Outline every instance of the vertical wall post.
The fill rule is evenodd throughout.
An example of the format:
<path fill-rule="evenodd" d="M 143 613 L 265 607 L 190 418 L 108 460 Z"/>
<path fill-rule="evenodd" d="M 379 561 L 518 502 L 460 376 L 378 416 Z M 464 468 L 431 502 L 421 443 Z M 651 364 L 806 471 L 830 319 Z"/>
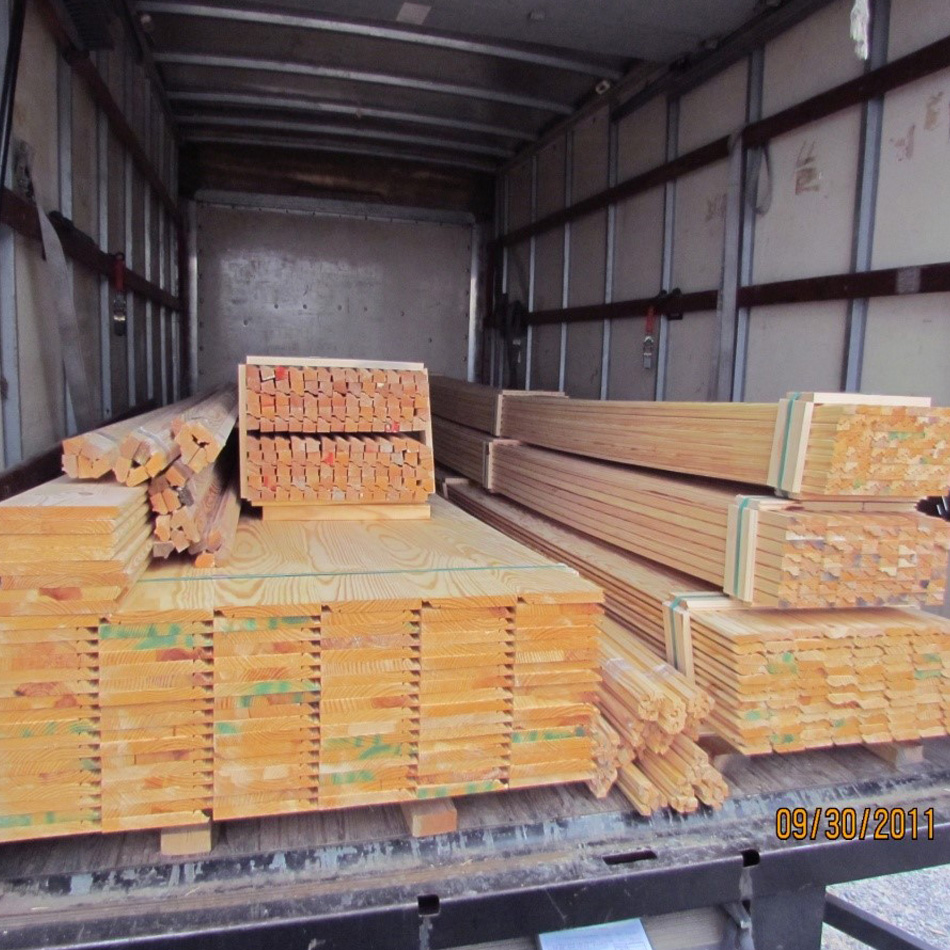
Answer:
<path fill-rule="evenodd" d="M 481 254 L 481 240 L 482 228 L 475 222 L 471 230 L 471 251 L 470 274 L 469 303 L 469 327 L 467 345 L 467 353 L 466 376 L 468 382 L 476 382 L 478 344 L 480 333 L 479 319 L 480 307 L 480 291 L 482 279 L 480 264 L 482 259 Z"/>
<path fill-rule="evenodd" d="M 148 181 L 143 178 L 143 217 L 144 275 L 146 279 L 151 281 L 154 277 L 152 265 L 152 188 Z M 154 351 L 153 304 L 150 299 L 146 299 L 144 305 L 145 327 L 146 397 L 149 401 L 154 398 L 155 392 L 154 365 Z M 145 148 L 150 160 L 154 161 L 152 128 L 151 97 L 150 93 L 144 96 L 145 126 Z"/>
<path fill-rule="evenodd" d="M 109 129 L 107 117 L 101 107 L 96 106 L 97 135 L 97 195 L 99 248 L 109 254 Z M 110 291 L 110 282 L 108 276 L 101 276 L 99 285 L 100 319 L 100 357 L 102 408 L 103 419 L 109 419 L 113 414 L 111 348 L 112 325 Z M 102 71 L 101 59 L 97 53 L 97 68 Z"/>
<path fill-rule="evenodd" d="M 758 200 L 757 189 L 746 185 L 743 204 L 739 266 L 739 287 L 751 285 L 753 278 L 755 228 Z M 733 401 L 742 401 L 745 396 L 745 385 L 747 368 L 749 324 L 750 312 L 748 307 L 738 307 L 736 317 L 736 332 L 731 397 Z M 762 118 L 764 71 L 764 49 L 760 47 L 751 51 L 748 62 L 746 120 L 749 124 Z M 758 147 L 749 150 L 746 156 L 745 179 L 746 183 L 759 181 L 757 173 L 763 159 L 763 148 Z"/>
<path fill-rule="evenodd" d="M 171 383 L 171 401 L 176 401 L 180 400 L 181 388 L 182 354 L 181 347 L 181 325 L 184 315 L 180 310 L 171 312 L 171 320 L 170 335 L 172 376 Z M 171 273 L 172 284 L 180 301 L 186 290 L 182 285 L 181 262 L 181 251 L 180 247 L 182 232 L 180 227 L 170 228 L 172 245 L 171 264 Z"/>
<path fill-rule="evenodd" d="M 164 306 L 160 305 L 158 309 L 159 331 L 161 404 L 169 403 L 168 357 L 167 328 L 168 318 L 168 312 Z M 169 290 L 169 230 L 166 226 L 167 212 L 161 204 L 158 208 L 159 286 L 164 290 Z"/>
<path fill-rule="evenodd" d="M 877 97 L 866 102 L 862 110 L 852 255 L 852 272 L 868 271 L 872 264 L 874 230 L 880 163 L 884 97 Z M 865 298 L 850 300 L 847 321 L 847 342 L 843 372 L 843 390 L 849 392 L 859 392 L 861 387 L 864 349 L 869 301 Z M 872 7 L 870 53 L 865 70 L 877 69 L 887 63 L 890 11 L 890 0 L 874 0 Z"/>
<path fill-rule="evenodd" d="M 509 212 L 510 174 L 506 172 L 503 179 L 500 197 L 501 206 L 500 223 L 500 236 L 507 234 L 510 219 Z M 494 385 L 501 385 L 503 381 L 498 378 L 497 370 L 498 366 L 498 352 L 500 348 L 498 344 L 499 332 L 497 326 L 492 326 L 490 336 L 490 373 L 489 384 Z M 501 296 L 507 295 L 509 279 L 509 249 L 506 244 L 502 250 L 501 273 Z M 498 316 L 497 300 L 494 312 L 496 321 Z"/>
<path fill-rule="evenodd" d="M 57 57 L 57 145 L 59 200 L 59 211 L 65 217 L 71 220 L 73 216 L 72 136 L 72 70 L 62 57 Z M 67 436 L 77 432 L 74 409 L 64 367 L 62 371 L 64 400 L 64 412 Z M 73 272 L 73 262 L 67 259 L 66 265 L 71 276 Z"/>
<path fill-rule="evenodd" d="M 187 282 L 187 292 L 189 388 L 191 394 L 197 393 L 199 388 L 198 375 L 198 354 L 199 350 L 198 329 L 198 294 L 197 203 L 192 199 L 187 202 L 187 265 L 188 269 Z"/>
<path fill-rule="evenodd" d="M 605 257 L 605 276 L 604 303 L 609 304 L 613 302 L 617 206 L 612 202 L 607 209 Z M 603 322 L 602 355 L 602 365 L 600 389 L 600 399 L 607 399 L 609 384 L 609 370 L 611 347 L 612 321 L 606 317 Z M 617 185 L 618 165 L 618 124 L 609 119 L 608 136 L 608 188 Z"/>
<path fill-rule="evenodd" d="M 664 228 L 661 271 L 661 290 L 670 290 L 672 286 L 676 199 L 676 180 L 674 179 L 664 185 Z M 666 399 L 669 352 L 669 321 L 666 315 L 661 315 L 659 321 L 656 362 L 655 399 L 659 401 Z M 667 103 L 667 123 L 666 160 L 671 161 L 678 156 L 679 99 L 669 99 Z"/>
<path fill-rule="evenodd" d="M 561 303 L 562 309 L 569 306 L 571 244 L 571 221 L 564 224 L 563 248 L 562 296 Z M 565 168 L 564 191 L 564 207 L 569 207 L 573 200 L 573 168 L 574 134 L 573 129 L 565 135 Z M 560 339 L 558 387 L 562 392 L 565 388 L 568 335 L 568 324 L 562 321 L 560 325 Z"/>
<path fill-rule="evenodd" d="M 126 339 L 128 396 L 129 406 L 133 407 L 138 403 L 136 371 L 136 338 L 135 301 L 131 292 L 127 291 L 125 295 L 126 299 Z M 124 150 L 124 250 L 126 267 L 134 267 L 133 212 L 133 163 L 130 151 Z M 134 67 L 129 55 L 124 55 L 123 60 L 123 111 L 126 117 L 131 116 L 132 93 L 132 71 Z"/>
<path fill-rule="evenodd" d="M 529 254 L 529 276 L 527 310 L 534 313 L 536 296 L 536 236 L 532 235 L 530 239 Z M 538 207 L 538 154 L 534 153 L 531 160 L 531 195 L 530 218 L 532 225 L 537 221 Z M 525 367 L 525 390 L 532 389 L 533 326 L 529 324 L 527 328 L 526 338 Z"/>
<path fill-rule="evenodd" d="M 4 225 L 0 225 L 0 383 L 0 399 L 2 426 L 2 465 L 8 466 L 18 463 L 23 457 L 20 409 L 20 387 L 15 265 L 15 253 L 16 239 L 12 230 Z M 8 0 L 0 0 L 0 70 L 6 66 L 10 28 L 10 12 Z M 7 177 L 9 181 L 11 163 L 8 163 Z"/>

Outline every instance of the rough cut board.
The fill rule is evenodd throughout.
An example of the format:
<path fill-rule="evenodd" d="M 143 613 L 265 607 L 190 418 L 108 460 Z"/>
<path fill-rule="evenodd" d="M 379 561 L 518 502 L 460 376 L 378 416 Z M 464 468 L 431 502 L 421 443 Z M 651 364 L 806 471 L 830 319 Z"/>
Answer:
<path fill-rule="evenodd" d="M 837 510 L 838 502 L 818 503 L 815 511 L 798 502 L 740 495 L 718 483 L 659 475 L 515 444 L 502 444 L 495 448 L 495 489 L 513 500 L 588 535 L 716 585 L 759 606 L 797 608 L 941 604 L 945 587 L 950 525 L 896 502 L 864 510 Z"/>
<path fill-rule="evenodd" d="M 10 840 L 94 830 L 201 827 L 211 820 L 436 798 L 572 781 L 592 781 L 598 773 L 595 702 L 599 683 L 596 623 L 603 594 L 568 568 L 550 562 L 492 530 L 439 499 L 430 522 L 303 524 L 241 520 L 228 566 L 209 572 L 185 563 L 157 563 L 103 623 L 82 626 L 79 618 L 24 626 L 23 620 L 0 621 L 0 668 L 13 667 L 11 706 L 0 697 L 0 727 L 8 709 L 10 738 L 19 742 L 61 728 L 70 740 L 37 760 L 28 793 L 0 780 L 0 839 Z M 37 663 L 18 664 L 15 644 L 29 637 Z"/>
<path fill-rule="evenodd" d="M 537 396 L 562 397 L 560 393 L 539 391 L 503 390 L 479 384 L 466 382 L 443 376 L 430 376 L 430 386 L 433 414 L 442 418 L 496 436 L 502 435 L 502 418 L 507 404 L 527 399 L 533 400 Z M 532 403 L 522 402 L 526 407 Z"/>
<path fill-rule="evenodd" d="M 545 398 L 507 403 L 500 435 L 538 446 L 611 461 L 780 489 L 793 497 L 866 496 L 913 499 L 944 493 L 950 480 L 950 409 L 931 408 L 929 399 L 838 394 L 794 394 L 777 404 L 723 403 L 630 402 Z"/>

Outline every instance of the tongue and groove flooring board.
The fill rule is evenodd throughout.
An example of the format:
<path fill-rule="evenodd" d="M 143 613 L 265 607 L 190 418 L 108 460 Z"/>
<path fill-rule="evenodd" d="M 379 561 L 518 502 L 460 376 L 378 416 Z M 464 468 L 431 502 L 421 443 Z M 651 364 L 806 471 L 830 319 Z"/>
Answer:
<path fill-rule="evenodd" d="M 97 696 L 98 660 L 96 619 L 90 618 L 49 622 L 0 618 L 0 836 L 0 840 L 11 841 L 94 831 L 101 828 L 101 794 L 99 748 L 100 717 Z"/>
<path fill-rule="evenodd" d="M 596 623 L 601 611 L 602 592 L 567 567 L 552 563 L 437 498 L 431 522 L 307 525 L 244 519 L 238 527 L 232 564 L 210 573 L 187 562 L 156 562 L 103 624 L 98 617 L 61 622 L 11 617 L 0 624 L 0 690 L 0 725 L 12 743 L 27 742 L 42 728 L 34 783 L 23 787 L 20 758 L 0 761 L 0 840 L 95 829 L 106 831 L 201 827 L 211 820 L 255 817 L 428 799 L 572 781 L 593 781 L 599 770 L 595 737 L 599 659 Z M 36 811 L 27 811 L 22 787 L 35 788 Z"/>
<path fill-rule="evenodd" d="M 332 510 L 351 520 L 371 520 L 380 516 L 375 506 L 402 506 L 403 517 L 428 517 L 426 502 L 435 489 L 428 375 L 422 364 L 392 364 L 252 357 L 238 368 L 239 396 L 238 414 L 241 496 L 264 509 L 267 517 L 319 520 L 325 517 L 321 510 Z"/>
<path fill-rule="evenodd" d="M 436 461 L 466 476 L 489 490 L 494 490 L 493 468 L 494 448 L 501 440 L 482 432 L 435 416 L 433 420 L 433 438 Z"/>
<path fill-rule="evenodd" d="M 950 525 L 902 506 L 886 504 L 861 512 L 808 509 L 802 503 L 742 495 L 713 483 L 663 476 L 515 444 L 496 446 L 496 487 L 505 496 L 583 533 L 717 586 L 757 606 L 807 608 L 909 605 L 942 604 L 950 542 Z"/>
<path fill-rule="evenodd" d="M 950 621 L 916 610 L 887 609 L 858 611 L 708 611 L 696 609 L 690 620 L 695 681 L 709 691 L 716 703 L 710 722 L 740 752 L 794 751 L 831 745 L 904 741 L 948 734 L 950 718 Z"/>
<path fill-rule="evenodd" d="M 542 447 L 614 462 L 780 489 L 793 498 L 868 497 L 914 500 L 927 495 L 943 494 L 950 479 L 950 409 L 930 407 L 930 399 L 815 393 L 793 394 L 776 404 L 616 402 L 551 398 L 506 401 L 500 435 Z"/>
<path fill-rule="evenodd" d="M 0 539 L 4 546 L 0 558 L 0 616 L 63 616 L 89 612 L 105 616 L 146 569 L 150 556 L 148 506 L 144 487 L 128 487 L 111 484 L 92 484 L 63 477 L 41 485 L 0 503 Z"/>
<path fill-rule="evenodd" d="M 446 420 L 495 436 L 502 435 L 502 419 L 507 405 L 517 402 L 524 406 L 531 405 L 528 401 L 540 397 L 564 397 L 561 393 L 540 391 L 504 390 L 480 384 L 471 383 L 444 376 L 432 375 L 429 380 L 433 414 Z"/>
<path fill-rule="evenodd" d="M 664 603 L 682 595 L 693 594 L 718 596 L 713 586 L 584 535 L 498 495 L 492 495 L 473 485 L 450 483 L 446 488 L 449 501 L 481 520 L 542 555 L 570 566 L 604 590 L 606 614 L 635 631 L 658 653 L 665 654 Z"/>
<path fill-rule="evenodd" d="M 212 806 L 213 778 L 213 707 L 212 624 L 208 622 L 139 624 L 109 623 L 99 626 L 99 699 L 102 715 L 101 740 L 102 828 L 104 832 L 202 824 L 209 820 Z"/>

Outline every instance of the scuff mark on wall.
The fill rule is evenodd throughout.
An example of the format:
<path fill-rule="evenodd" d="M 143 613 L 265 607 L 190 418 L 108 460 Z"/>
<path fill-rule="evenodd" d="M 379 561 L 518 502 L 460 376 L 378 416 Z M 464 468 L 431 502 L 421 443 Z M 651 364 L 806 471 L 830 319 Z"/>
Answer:
<path fill-rule="evenodd" d="M 896 151 L 898 161 L 911 160 L 914 154 L 914 143 L 916 122 L 908 128 L 907 134 L 899 138 L 891 138 L 890 142 L 894 147 Z"/>
<path fill-rule="evenodd" d="M 816 192 L 820 191 L 821 174 L 818 168 L 816 152 L 816 142 L 804 141 L 800 149 L 796 160 L 795 185 L 795 192 L 797 196 L 807 192 Z"/>
<path fill-rule="evenodd" d="M 943 92 L 941 91 L 927 97 L 927 104 L 924 108 L 924 129 L 929 132 L 933 132 L 940 120 L 940 104 L 943 99 Z"/>

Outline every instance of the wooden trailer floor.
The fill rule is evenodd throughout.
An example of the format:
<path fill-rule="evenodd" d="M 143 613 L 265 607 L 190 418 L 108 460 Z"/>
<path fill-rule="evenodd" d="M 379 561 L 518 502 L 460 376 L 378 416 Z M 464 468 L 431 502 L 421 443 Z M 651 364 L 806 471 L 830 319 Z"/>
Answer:
<path fill-rule="evenodd" d="M 925 763 L 898 770 L 861 747 L 730 761 L 726 772 L 734 794 L 722 810 L 681 817 L 663 811 L 646 820 L 634 814 L 618 791 L 599 802 L 581 785 L 457 798 L 459 832 L 426 840 L 408 838 L 400 808 L 389 806 L 225 823 L 211 856 L 170 860 L 159 853 L 157 832 L 93 835 L 0 846 L 0 930 L 5 948 L 82 944 L 99 945 L 109 939 L 200 931 L 202 927 L 250 926 L 305 912 L 313 920 L 403 907 L 421 914 L 425 895 L 437 895 L 436 905 L 541 887 L 549 897 L 565 882 L 597 883 L 606 877 L 642 870 L 669 872 L 766 864 L 765 856 L 812 849 L 824 842 L 782 842 L 775 836 L 775 812 L 778 807 L 879 806 L 908 809 L 934 807 L 938 832 L 950 829 L 950 739 L 927 740 Z M 893 866 L 881 866 L 885 850 L 874 850 L 877 859 L 833 869 L 826 853 L 825 884 L 946 861 L 945 843 L 921 840 Z M 667 901 L 650 899 L 631 909 L 637 913 L 663 913 L 701 904 L 703 885 L 668 887 Z M 524 933 L 538 932 L 560 918 L 547 921 L 524 921 Z M 477 935 L 476 940 L 515 935 L 510 930 Z M 594 902 L 588 920 L 606 919 Z"/>

